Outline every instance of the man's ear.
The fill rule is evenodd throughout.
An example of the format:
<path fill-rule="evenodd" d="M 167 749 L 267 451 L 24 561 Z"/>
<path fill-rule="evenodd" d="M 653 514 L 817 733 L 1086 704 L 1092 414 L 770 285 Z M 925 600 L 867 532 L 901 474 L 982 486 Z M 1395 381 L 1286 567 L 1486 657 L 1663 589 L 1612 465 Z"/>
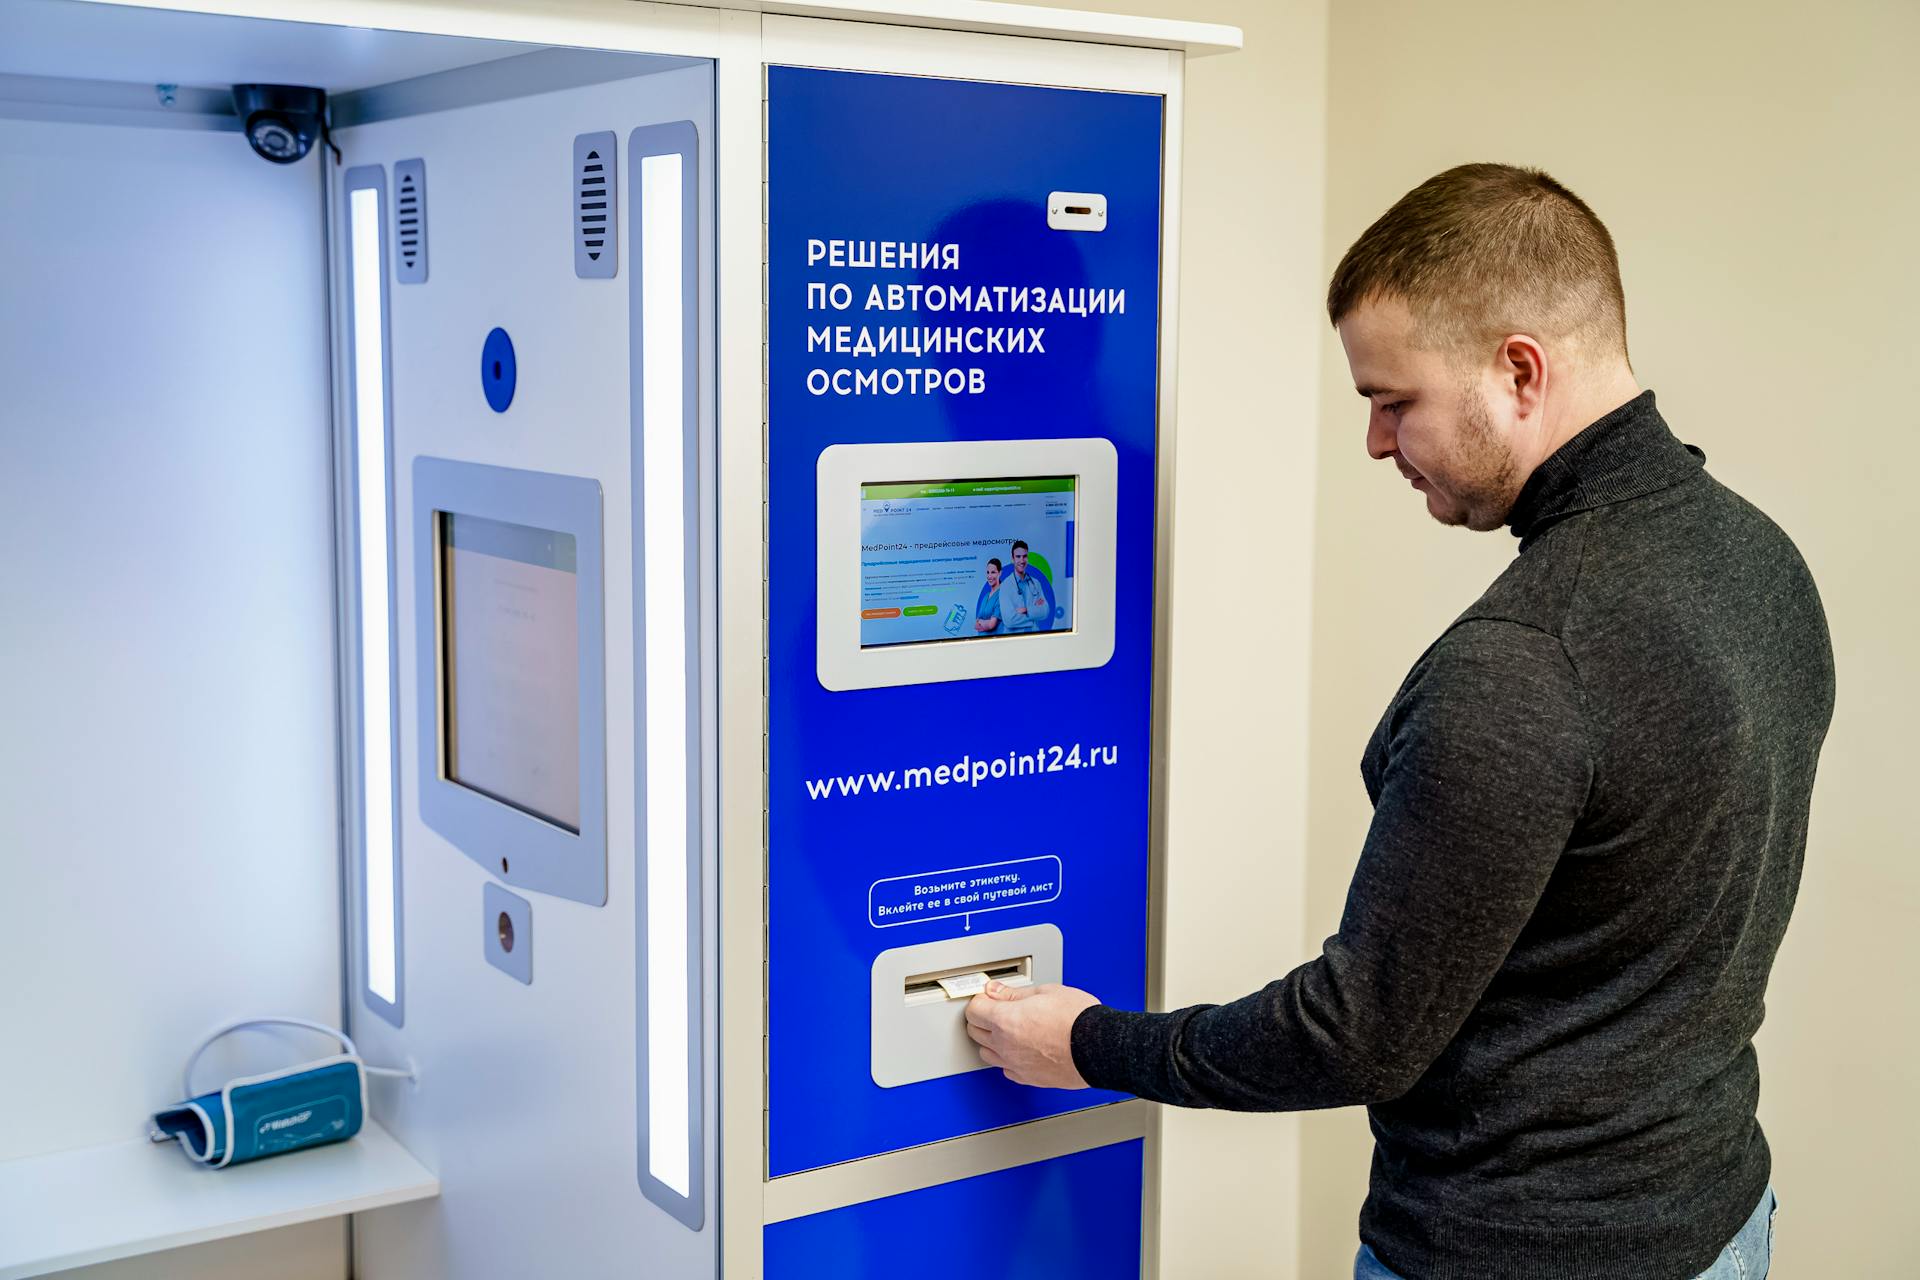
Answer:
<path fill-rule="evenodd" d="M 1516 418 L 1522 420 L 1537 418 L 1543 408 L 1552 371 L 1544 348 L 1534 337 L 1524 334 L 1511 334 L 1502 340 L 1497 358 L 1497 374 L 1503 387 L 1511 393 Z"/>

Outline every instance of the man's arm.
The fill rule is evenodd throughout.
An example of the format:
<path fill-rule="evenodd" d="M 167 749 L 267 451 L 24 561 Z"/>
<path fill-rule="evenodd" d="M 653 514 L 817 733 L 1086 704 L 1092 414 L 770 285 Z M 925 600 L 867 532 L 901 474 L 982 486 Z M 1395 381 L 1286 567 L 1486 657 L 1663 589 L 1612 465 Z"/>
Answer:
<path fill-rule="evenodd" d="M 1577 678 L 1557 638 L 1535 629 L 1501 621 L 1474 621 L 1455 627 L 1424 660 L 1391 735 L 1374 815 L 1337 934 L 1325 942 L 1322 955 L 1241 1001 L 1156 1015 L 1089 1007 L 1071 1024 L 1072 1063 L 1089 1084 L 1173 1104 L 1247 1110 L 1291 1110 L 1385 1101 L 1406 1093 L 1445 1048 L 1477 1002 L 1530 916 L 1586 802 L 1593 770 Z"/>

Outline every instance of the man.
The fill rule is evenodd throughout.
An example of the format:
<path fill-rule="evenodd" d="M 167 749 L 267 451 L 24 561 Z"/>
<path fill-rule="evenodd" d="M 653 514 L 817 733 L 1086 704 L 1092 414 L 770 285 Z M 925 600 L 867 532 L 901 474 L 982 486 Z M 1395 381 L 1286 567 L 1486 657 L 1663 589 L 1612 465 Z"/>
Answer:
<path fill-rule="evenodd" d="M 1002 579 L 1000 614 L 1007 633 L 1029 633 L 1041 629 L 1043 621 L 1050 627 L 1051 609 L 1038 576 L 1031 569 L 1028 562 L 1028 545 L 1023 540 L 1011 543 L 1010 554 L 1013 571 L 1011 576 Z"/>
<path fill-rule="evenodd" d="M 1367 745 L 1361 771 L 1376 808 L 1339 928 L 1317 958 L 1244 1000 L 1157 1015 L 1113 1010 L 1071 987 L 1001 989 L 969 1002 L 968 1022 L 985 1060 L 1024 1084 L 1108 1087 L 1179 1105 L 1268 1110 L 1368 1104 L 1376 1145 L 1356 1277 L 1455 1278 L 1763 1276 L 1771 1237 L 1770 1153 L 1755 1118 L 1759 1076 L 1753 1047 L 1768 974 L 1798 888 L 1816 760 L 1833 707 L 1833 654 L 1809 571 L 1782 531 L 1703 470 L 1703 456 L 1674 438 L 1628 366 L 1622 293 L 1612 239 L 1587 205 L 1542 172 L 1473 164 L 1442 173 L 1407 194 L 1352 246 L 1331 281 L 1329 311 L 1368 409 L 1367 450 L 1394 465 L 1440 522 L 1485 531 L 1508 525 L 1520 540 L 1517 559 L 1414 664 Z"/>

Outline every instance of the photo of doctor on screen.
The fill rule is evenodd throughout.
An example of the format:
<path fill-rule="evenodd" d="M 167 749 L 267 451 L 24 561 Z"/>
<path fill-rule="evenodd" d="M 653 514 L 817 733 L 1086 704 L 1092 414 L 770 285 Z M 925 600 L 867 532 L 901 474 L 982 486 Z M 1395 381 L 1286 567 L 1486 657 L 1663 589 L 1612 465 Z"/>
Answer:
<path fill-rule="evenodd" d="M 1001 580 L 998 595 L 1000 616 L 1007 634 L 1029 633 L 1051 628 L 1053 604 L 1037 570 L 1029 562 L 1029 550 L 1027 542 L 1015 540 L 1011 547 L 1012 573 Z"/>
<path fill-rule="evenodd" d="M 975 611 L 974 630 L 981 634 L 992 634 L 1000 629 L 1001 621 L 999 610 L 999 590 L 1002 572 L 1002 562 L 997 558 L 989 558 L 986 567 L 986 583 Z"/>

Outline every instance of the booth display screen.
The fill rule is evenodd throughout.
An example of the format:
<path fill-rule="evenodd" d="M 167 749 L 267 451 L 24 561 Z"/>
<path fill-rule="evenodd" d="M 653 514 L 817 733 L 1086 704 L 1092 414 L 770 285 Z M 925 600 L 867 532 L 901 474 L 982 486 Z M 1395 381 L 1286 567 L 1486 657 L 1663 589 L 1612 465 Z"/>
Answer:
<path fill-rule="evenodd" d="M 444 766 L 446 778 L 575 833 L 580 826 L 580 669 L 576 541 L 573 535 L 457 513 L 440 514 Z"/>
<path fill-rule="evenodd" d="M 1076 476 L 1036 476 L 939 481 L 926 480 L 861 484 L 860 643 L 863 648 L 915 643 L 1031 636 L 1072 631 Z"/>

